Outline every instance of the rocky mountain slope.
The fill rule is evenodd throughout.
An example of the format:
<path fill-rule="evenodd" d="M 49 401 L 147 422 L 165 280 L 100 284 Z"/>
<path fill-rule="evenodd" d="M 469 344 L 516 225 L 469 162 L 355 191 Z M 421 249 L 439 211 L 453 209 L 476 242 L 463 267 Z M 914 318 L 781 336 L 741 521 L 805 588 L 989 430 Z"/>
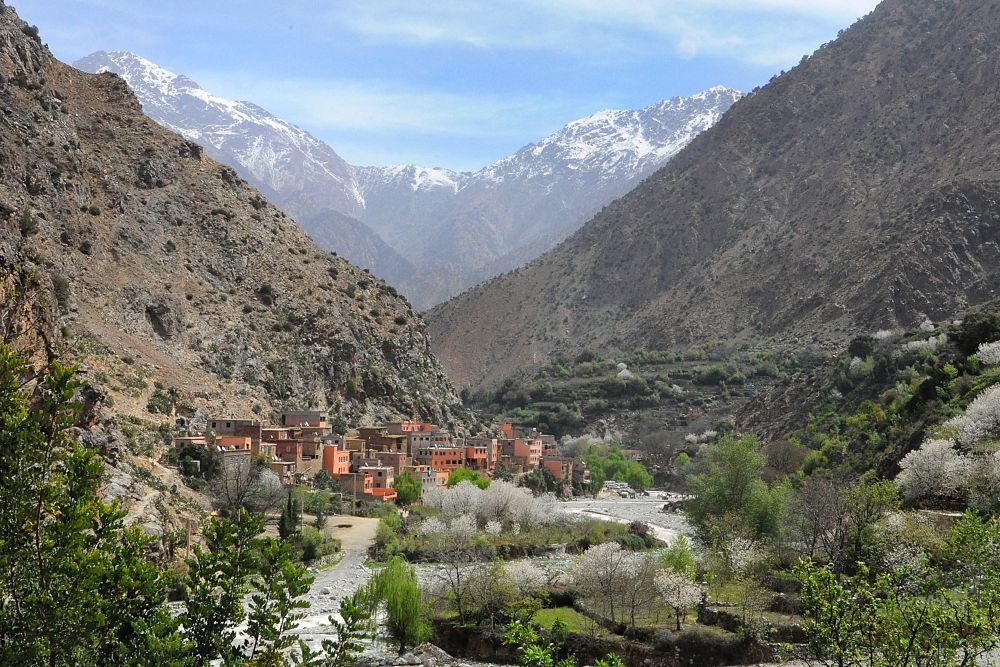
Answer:
<path fill-rule="evenodd" d="M 0 222 L 4 227 L 4 265 L 14 277 L 27 275 L 52 292 L 77 356 L 87 362 L 95 384 L 118 391 L 117 409 L 142 401 L 153 388 L 177 387 L 182 401 L 211 400 L 210 410 L 243 413 L 253 407 L 263 415 L 285 406 L 323 406 L 353 422 L 413 413 L 448 422 L 458 400 L 430 349 L 424 325 L 392 287 L 316 246 L 292 220 L 275 208 L 233 171 L 204 155 L 200 146 L 150 121 L 124 80 L 113 74 L 90 75 L 56 61 L 42 44 L 36 30 L 20 21 L 12 9 L 0 3 Z M 4 308 L 6 314 L 12 292 L 6 290 Z"/>
<path fill-rule="evenodd" d="M 203 90 L 195 82 L 132 53 L 101 51 L 73 64 L 88 72 L 117 72 L 131 85 L 151 118 L 206 147 L 209 155 L 234 168 L 299 223 L 322 246 L 338 252 L 398 286 L 420 308 L 431 306 L 489 277 L 522 264 L 555 245 L 603 205 L 627 191 L 715 121 L 740 95 L 734 90 L 714 88 L 690 97 L 666 100 L 640 110 L 606 110 L 571 123 L 558 132 L 472 174 L 419 166 L 350 167 L 328 145 L 251 103 L 226 99 Z"/>
<path fill-rule="evenodd" d="M 414 271 L 409 263 L 357 218 L 365 207 L 353 169 L 329 146 L 298 127 L 275 116 L 253 103 L 228 99 L 206 91 L 190 78 L 177 74 L 133 53 L 98 51 L 74 63 L 74 67 L 91 73 L 114 72 L 126 80 L 141 102 L 145 113 L 162 125 L 203 146 L 209 156 L 233 168 L 268 199 L 292 217 L 324 248 L 336 251 L 351 262 L 372 270 L 378 275 L 392 282 L 413 278 Z"/>
<path fill-rule="evenodd" d="M 875 11 L 786 74 L 739 102 L 711 129 L 700 135 L 665 167 L 604 210 L 558 248 L 518 271 L 494 279 L 428 313 L 435 348 L 456 383 L 477 386 L 543 364 L 553 352 L 674 346 L 723 340 L 738 344 L 756 340 L 780 346 L 813 343 L 835 347 L 858 331 L 910 326 L 928 316 L 937 322 L 965 306 L 985 301 L 1000 285 L 1000 157 L 1000 131 L 994 121 L 1000 109 L 994 83 L 1000 70 L 1000 45 L 990 37 L 1000 28 L 1000 2 L 885 0 Z"/>

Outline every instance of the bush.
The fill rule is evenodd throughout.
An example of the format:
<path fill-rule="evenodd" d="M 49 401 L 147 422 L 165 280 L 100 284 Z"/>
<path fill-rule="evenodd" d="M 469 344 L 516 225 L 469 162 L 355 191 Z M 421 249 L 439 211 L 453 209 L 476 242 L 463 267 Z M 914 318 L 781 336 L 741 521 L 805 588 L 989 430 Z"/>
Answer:
<path fill-rule="evenodd" d="M 975 354 L 981 344 L 1000 340 L 1000 318 L 997 314 L 980 312 L 969 316 L 949 332 L 949 337 L 953 340 L 960 351 L 967 356 Z"/>
<path fill-rule="evenodd" d="M 40 46 L 42 45 L 41 39 L 39 33 L 39 28 L 35 25 L 26 25 L 21 28 L 22 33 L 31 38 L 34 42 Z"/>
<path fill-rule="evenodd" d="M 63 314 L 68 311 L 72 292 L 69 280 L 62 274 L 56 273 L 51 276 L 53 287 L 53 292 L 60 310 Z"/>
<path fill-rule="evenodd" d="M 18 222 L 20 233 L 25 238 L 37 233 L 39 226 L 38 220 L 34 215 L 27 211 L 26 211 L 19 217 Z"/>
<path fill-rule="evenodd" d="M 300 531 L 295 537 L 294 542 L 300 552 L 302 561 L 311 561 L 337 552 L 340 548 L 340 541 L 323 534 L 315 528 L 307 525 L 302 527 Z"/>
<path fill-rule="evenodd" d="M 170 393 L 157 386 L 152 393 L 147 404 L 147 411 L 153 414 L 170 414 L 173 404 L 173 400 Z"/>
<path fill-rule="evenodd" d="M 266 282 L 258 288 L 257 293 L 258 300 L 265 306 L 270 306 L 274 304 L 275 298 L 274 292 L 272 286 Z"/>

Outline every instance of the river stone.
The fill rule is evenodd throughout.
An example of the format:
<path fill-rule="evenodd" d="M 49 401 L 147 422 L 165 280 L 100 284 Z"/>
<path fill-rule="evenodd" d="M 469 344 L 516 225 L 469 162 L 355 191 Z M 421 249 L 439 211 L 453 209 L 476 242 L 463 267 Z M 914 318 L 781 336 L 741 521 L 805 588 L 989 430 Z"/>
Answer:
<path fill-rule="evenodd" d="M 323 587 L 319 592 L 320 595 L 328 596 L 332 594 L 331 589 L 327 587 Z"/>

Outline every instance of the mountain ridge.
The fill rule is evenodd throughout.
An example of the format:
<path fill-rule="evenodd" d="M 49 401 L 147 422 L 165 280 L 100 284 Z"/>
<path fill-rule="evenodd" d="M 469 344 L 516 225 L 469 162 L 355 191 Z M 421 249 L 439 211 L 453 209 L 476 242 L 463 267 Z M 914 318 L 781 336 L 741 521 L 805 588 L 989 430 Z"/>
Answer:
<path fill-rule="evenodd" d="M 234 167 L 300 223 L 315 239 L 397 284 L 419 309 L 432 305 L 552 246 L 607 202 L 623 193 L 697 134 L 712 124 L 740 93 L 719 86 L 689 97 L 664 100 L 639 110 L 605 110 L 571 122 L 557 132 L 475 172 L 457 172 L 443 168 L 402 165 L 383 167 L 352 167 L 322 142 L 253 104 L 224 99 L 202 90 L 191 80 L 128 52 L 97 52 L 74 63 L 80 69 L 117 71 L 132 83 L 150 115 L 191 139 L 202 141 L 213 156 Z M 304 154 L 297 162 L 288 156 L 299 150 Z M 277 168 L 283 158 L 294 168 Z"/>
<path fill-rule="evenodd" d="M 722 341 L 784 345 L 794 342 L 837 348 L 851 332 L 912 325 L 925 317 L 942 318 L 985 299 L 998 287 L 996 214 L 991 203 L 1000 198 L 996 152 L 1000 137 L 987 121 L 999 110 L 997 96 L 985 83 L 1000 69 L 1000 52 L 985 41 L 988 27 L 1000 27 L 1000 6 L 995 2 L 973 7 L 962 3 L 886 0 L 871 14 L 763 89 L 738 101 L 722 119 L 624 197 L 612 203 L 557 248 L 528 265 L 467 292 L 427 313 L 436 351 L 457 384 L 474 387 L 492 383 L 574 350 L 673 347 Z"/>

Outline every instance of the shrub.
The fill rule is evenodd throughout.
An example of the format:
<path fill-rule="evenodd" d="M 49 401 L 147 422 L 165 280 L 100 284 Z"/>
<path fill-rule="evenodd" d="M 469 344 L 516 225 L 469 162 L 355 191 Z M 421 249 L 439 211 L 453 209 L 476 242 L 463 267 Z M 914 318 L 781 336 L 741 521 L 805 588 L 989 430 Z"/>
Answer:
<path fill-rule="evenodd" d="M 37 233 L 39 225 L 38 220 L 32 213 L 26 211 L 19 217 L 18 222 L 19 228 L 21 235 L 25 238 Z"/>
<path fill-rule="evenodd" d="M 339 541 L 325 535 L 315 528 L 307 525 L 302 527 L 295 539 L 296 545 L 299 549 L 301 553 L 301 559 L 304 561 L 311 561 L 334 553 L 339 550 L 340 545 Z"/>
<path fill-rule="evenodd" d="M 274 305 L 275 297 L 272 286 L 267 283 L 260 285 L 257 291 L 257 296 L 261 303 L 267 306 Z"/>
<path fill-rule="evenodd" d="M 39 33 L 39 28 L 35 25 L 26 25 L 21 28 L 22 33 L 32 39 L 37 45 L 41 46 L 42 44 L 41 39 Z"/>
<path fill-rule="evenodd" d="M 69 280 L 62 274 L 56 273 L 52 275 L 53 293 L 56 299 L 58 305 L 61 312 L 66 313 L 69 309 L 69 305 L 72 293 Z"/>
<path fill-rule="evenodd" d="M 966 355 L 975 354 L 981 344 L 988 343 L 1000 339 L 1000 316 L 992 313 L 977 313 L 967 317 L 949 332 L 951 338 L 962 353 Z"/>

